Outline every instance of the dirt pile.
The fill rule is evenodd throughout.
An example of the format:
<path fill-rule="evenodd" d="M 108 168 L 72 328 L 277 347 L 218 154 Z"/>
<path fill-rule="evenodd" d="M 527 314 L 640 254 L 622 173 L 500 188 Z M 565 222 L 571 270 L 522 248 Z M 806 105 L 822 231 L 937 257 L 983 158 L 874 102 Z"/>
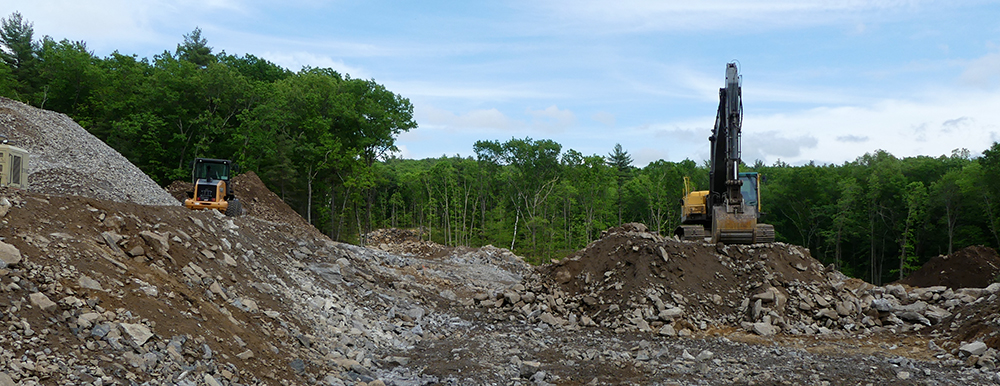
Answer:
<path fill-rule="evenodd" d="M 389 229 L 380 229 L 370 232 L 365 235 L 366 244 L 372 245 L 389 244 L 402 244 L 408 242 L 417 242 L 421 241 L 421 231 L 409 229 L 387 228 Z"/>
<path fill-rule="evenodd" d="M 279 197 L 268 189 L 259 177 L 252 170 L 233 177 L 232 181 L 235 199 L 240 200 L 245 215 L 251 216 L 259 220 L 290 225 L 297 232 L 308 232 L 313 237 L 324 237 L 316 228 L 307 223 L 304 219 Z M 171 183 L 165 190 L 180 202 L 187 198 L 187 193 L 193 191 L 193 183 L 178 180 Z"/>
<path fill-rule="evenodd" d="M 607 230 L 601 239 L 563 260 L 539 269 L 539 275 L 523 285 L 524 290 L 510 293 L 479 296 L 488 307 L 503 304 L 525 312 L 527 316 L 569 325 L 598 325 L 622 331 L 662 331 L 666 335 L 687 335 L 712 327 L 739 325 L 743 322 L 765 320 L 769 328 L 793 329 L 793 322 L 815 324 L 811 312 L 805 319 L 797 307 L 799 285 L 828 282 L 830 276 L 823 266 L 809 256 L 805 249 L 779 243 L 744 246 L 683 242 L 646 232 L 643 224 L 632 224 Z M 540 299 L 541 308 L 523 307 Z M 830 288 L 815 288 L 825 297 Z"/>
<path fill-rule="evenodd" d="M 447 256 L 456 249 L 430 241 L 421 240 L 422 235 L 420 231 L 416 230 L 408 230 L 393 228 L 387 228 L 373 231 L 364 235 L 365 245 L 396 254 L 408 255 L 426 258 L 441 258 Z"/>
<path fill-rule="evenodd" d="M 423 297 L 439 300 L 436 289 L 431 293 L 416 285 L 397 290 L 387 283 L 399 282 L 398 275 L 388 276 L 373 265 L 375 251 L 334 242 L 284 216 L 279 223 L 254 217 L 291 210 L 276 204 L 274 194 L 254 195 L 262 186 L 250 178 L 242 197 L 256 204 L 248 215 L 230 219 L 215 211 L 192 211 L 180 206 L 148 206 L 0 188 L 0 323 L 16 327 L 0 331 L 0 382 L 5 375 L 22 384 L 210 384 L 233 385 L 266 384 L 339 384 L 371 381 L 384 358 L 375 353 L 383 348 L 407 347 L 448 330 L 434 326 L 447 320 L 430 316 Z"/>
<path fill-rule="evenodd" d="M 83 196 L 121 202 L 133 202 L 146 205 L 173 206 L 180 204 L 139 169 L 119 153 L 95 137 L 64 114 L 38 109 L 10 99 L 0 97 L 0 133 L 6 134 L 16 146 L 26 149 L 29 153 L 28 174 L 29 190 L 42 193 Z"/>
<path fill-rule="evenodd" d="M 956 290 L 962 288 L 984 288 L 1000 279 L 1000 256 L 995 249 L 983 246 L 970 246 L 947 255 L 942 255 L 932 258 L 919 269 L 896 283 L 917 287 L 944 286 Z"/>
<path fill-rule="evenodd" d="M 478 306 L 515 315 L 529 323 L 540 323 L 571 330 L 589 326 L 601 326 L 620 332 L 650 332 L 668 336 L 689 336 L 703 334 L 716 329 L 740 328 L 761 336 L 772 336 L 779 333 L 815 336 L 868 336 L 872 334 L 929 331 L 929 327 L 946 325 L 957 311 L 989 299 L 999 288 L 951 290 L 945 287 L 910 288 L 899 285 L 876 287 L 823 266 L 809 255 L 808 250 L 787 244 L 729 245 L 686 242 L 649 233 L 640 225 L 609 229 L 602 238 L 564 260 L 539 268 L 538 275 L 504 291 L 477 294 Z M 959 341 L 945 343 L 946 348 L 957 349 Z"/>

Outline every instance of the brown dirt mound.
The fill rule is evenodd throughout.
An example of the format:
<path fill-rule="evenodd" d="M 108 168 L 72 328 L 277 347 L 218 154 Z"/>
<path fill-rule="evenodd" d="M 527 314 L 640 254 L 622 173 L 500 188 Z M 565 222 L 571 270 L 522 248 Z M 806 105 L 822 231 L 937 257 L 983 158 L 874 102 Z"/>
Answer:
<path fill-rule="evenodd" d="M 984 288 L 993 283 L 1000 273 L 1000 256 L 995 249 L 983 246 L 970 246 L 957 251 L 947 256 L 943 255 L 931 258 L 922 268 L 896 283 L 919 287 L 946 286 L 952 289 L 967 288 Z"/>
<path fill-rule="evenodd" d="M 583 294 L 596 299 L 595 306 L 602 309 L 617 305 L 624 309 L 630 304 L 644 304 L 652 292 L 669 304 L 683 305 L 696 313 L 707 315 L 733 315 L 748 297 L 769 287 L 783 288 L 787 283 L 802 282 L 810 283 L 824 281 L 824 270 L 821 264 L 809 256 L 807 250 L 781 243 L 764 244 L 744 246 L 683 242 L 650 233 L 627 229 L 644 229 L 632 226 L 609 229 L 603 237 L 563 261 L 540 268 L 542 276 L 569 294 Z"/>
<path fill-rule="evenodd" d="M 188 198 L 187 193 L 193 191 L 193 184 L 189 182 L 177 180 L 173 182 L 165 188 L 175 199 L 182 203 Z"/>
<path fill-rule="evenodd" d="M 294 229 L 303 230 L 317 236 L 322 236 L 321 232 L 310 224 L 275 194 L 271 192 L 253 171 L 249 171 L 236 176 L 232 180 L 235 197 L 241 201 L 246 215 L 267 221 L 291 225 Z M 171 183 L 166 189 L 171 195 L 182 202 L 193 188 L 191 183 L 177 180 Z"/>

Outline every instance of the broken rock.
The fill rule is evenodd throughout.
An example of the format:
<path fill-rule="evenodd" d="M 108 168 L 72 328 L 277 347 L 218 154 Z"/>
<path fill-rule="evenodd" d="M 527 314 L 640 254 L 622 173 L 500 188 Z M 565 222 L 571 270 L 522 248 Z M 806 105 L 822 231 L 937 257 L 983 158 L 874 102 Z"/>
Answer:
<path fill-rule="evenodd" d="M 0 268 L 5 268 L 9 266 L 18 265 L 21 261 L 21 256 L 20 252 L 17 248 L 12 245 L 0 241 Z"/>
<path fill-rule="evenodd" d="M 161 255 L 166 256 L 169 249 L 169 245 L 167 237 L 148 231 L 144 231 L 139 234 L 147 244 Z"/>
<path fill-rule="evenodd" d="M 777 329 L 772 325 L 768 323 L 758 322 L 760 323 L 753 323 L 752 329 L 754 333 L 763 336 L 772 336 L 777 333 Z"/>
<path fill-rule="evenodd" d="M 49 299 L 45 294 L 38 292 L 29 295 L 30 300 L 33 305 L 47 312 L 52 312 L 56 310 L 57 304 Z"/>
<path fill-rule="evenodd" d="M 977 356 L 981 355 L 987 351 L 988 347 L 984 342 L 980 341 L 975 342 L 971 343 L 961 346 L 959 350 L 960 353 L 966 356 Z"/>
<path fill-rule="evenodd" d="M 152 332 L 145 326 L 141 324 L 134 324 L 122 323 L 120 326 L 125 333 L 131 337 L 136 346 L 142 346 L 147 340 L 153 336 Z"/>

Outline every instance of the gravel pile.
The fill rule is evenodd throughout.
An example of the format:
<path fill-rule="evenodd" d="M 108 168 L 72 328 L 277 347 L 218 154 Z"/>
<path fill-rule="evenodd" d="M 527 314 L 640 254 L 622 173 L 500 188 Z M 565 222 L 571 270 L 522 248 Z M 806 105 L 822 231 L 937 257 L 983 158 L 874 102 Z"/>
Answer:
<path fill-rule="evenodd" d="M 48 194 L 75 195 L 121 202 L 132 202 L 144 205 L 168 206 L 179 205 L 178 201 L 119 153 L 95 137 L 64 114 L 40 109 L 0 96 L 0 133 L 6 134 L 16 146 L 26 149 L 30 154 L 28 168 L 29 190 Z"/>

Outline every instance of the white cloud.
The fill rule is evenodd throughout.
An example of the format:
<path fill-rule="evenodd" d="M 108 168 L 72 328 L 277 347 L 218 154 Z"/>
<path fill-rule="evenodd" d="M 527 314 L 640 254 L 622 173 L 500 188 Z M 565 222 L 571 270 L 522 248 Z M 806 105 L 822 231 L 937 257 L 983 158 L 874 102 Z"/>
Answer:
<path fill-rule="evenodd" d="M 844 135 L 836 137 L 836 140 L 840 142 L 855 143 L 860 143 L 867 142 L 871 139 L 867 136 L 853 135 Z"/>
<path fill-rule="evenodd" d="M 757 160 L 770 164 L 779 159 L 792 164 L 817 163 L 841 163 L 851 161 L 866 153 L 881 149 L 900 157 L 923 155 L 949 155 L 953 149 L 968 148 L 976 156 L 1000 138 L 1000 92 L 973 92 L 961 93 L 939 90 L 921 98 L 908 100 L 886 99 L 866 104 L 805 109 L 774 114 L 748 114 L 744 117 L 742 135 L 742 159 L 749 164 Z M 649 142 L 660 144 L 658 150 L 674 162 L 688 158 L 699 161 L 709 158 L 709 140 L 714 116 L 706 115 L 686 120 L 627 129 L 625 135 L 609 136 L 602 140 L 610 142 L 623 138 L 622 145 L 638 149 L 636 164 L 650 161 L 646 157 L 655 153 L 645 148 Z"/>
<path fill-rule="evenodd" d="M 885 100 L 865 106 L 824 107 L 790 113 L 763 116 L 749 115 L 745 117 L 743 132 L 745 154 L 759 156 L 768 164 L 779 158 L 792 163 L 813 160 L 822 163 L 839 163 L 853 160 L 864 153 L 882 149 L 900 157 L 923 155 L 945 155 L 957 148 L 968 148 L 977 154 L 989 146 L 1000 125 L 1000 93 L 970 93 L 958 94 L 942 91 L 936 97 L 922 100 Z M 788 153 L 797 147 L 798 154 Z"/>
<path fill-rule="evenodd" d="M 527 84 L 514 85 L 497 83 L 493 84 L 471 85 L 464 84 L 460 85 L 443 82 L 413 81 L 388 81 L 385 85 L 396 92 L 412 99 L 417 97 L 448 98 L 477 101 L 499 101 L 517 99 L 559 99 L 561 95 L 545 91 L 540 91 L 535 85 Z"/>
<path fill-rule="evenodd" d="M 330 68 L 342 74 L 348 74 L 351 78 L 358 79 L 367 79 L 371 77 L 364 69 L 348 65 L 341 60 L 337 60 L 328 56 L 318 55 L 308 52 L 301 51 L 297 52 L 265 52 L 260 55 L 261 57 L 293 71 L 297 71 L 306 66 L 317 68 Z"/>
<path fill-rule="evenodd" d="M 969 62 L 962 74 L 961 73 L 960 79 L 964 84 L 975 87 L 985 89 L 995 88 L 1000 82 L 1000 72 L 997 70 L 1000 69 L 1000 52 L 994 52 Z"/>
<path fill-rule="evenodd" d="M 576 123 L 576 119 L 575 114 L 568 110 L 560 110 L 557 106 L 553 105 L 543 110 L 534 110 L 530 108 L 526 109 L 526 114 L 532 117 L 531 127 L 547 132 L 558 132 L 562 131 Z"/>
<path fill-rule="evenodd" d="M 5 17 L 16 11 L 21 13 L 26 20 L 33 23 L 37 38 L 48 35 L 56 39 L 83 40 L 90 46 L 99 46 L 104 50 L 122 49 L 129 46 L 158 45 L 171 51 L 177 43 L 181 42 L 182 36 L 200 25 L 204 31 L 211 23 L 213 14 L 224 13 L 231 16 L 244 13 L 246 8 L 237 0 L 157 0 L 139 1 L 117 0 L 47 0 L 0 5 L 0 14 Z"/>
<path fill-rule="evenodd" d="M 663 159 L 670 159 L 669 151 L 663 148 L 655 147 L 643 147 L 634 153 L 633 158 L 633 165 L 639 167 L 643 167 L 652 162 Z"/>
<path fill-rule="evenodd" d="M 593 28 L 594 24 L 601 25 L 600 31 L 692 30 L 704 30 L 745 27 L 758 28 L 821 25 L 848 22 L 854 32 L 859 33 L 868 29 L 859 19 L 883 18 L 917 8 L 930 1 L 885 0 L 881 1 L 849 0 L 841 1 L 813 0 L 710 0 L 696 1 L 674 0 L 620 0 L 616 1 L 594 0 L 551 0 L 542 2 L 539 6 L 563 20 L 577 20 L 580 25 Z"/>
<path fill-rule="evenodd" d="M 419 105 L 414 107 L 417 120 L 423 126 L 428 126 L 442 128 L 449 131 L 455 131 L 473 129 L 483 129 L 504 131 L 523 128 L 525 123 L 512 120 L 495 108 L 474 110 L 462 114 L 458 114 L 428 105 Z"/>
<path fill-rule="evenodd" d="M 817 138 L 810 135 L 789 135 L 775 131 L 766 131 L 764 132 L 757 132 L 752 135 L 745 134 L 743 137 L 743 142 L 741 159 L 746 163 L 752 163 L 757 160 L 790 159 L 802 159 L 804 155 L 809 155 L 809 149 L 816 149 L 818 142 Z"/>
<path fill-rule="evenodd" d="M 591 119 L 600 123 L 607 127 L 612 128 L 616 125 L 616 118 L 614 114 L 604 111 L 598 111 L 591 115 Z"/>
<path fill-rule="evenodd" d="M 408 159 L 412 159 L 413 155 L 410 151 L 406 145 L 398 144 L 396 145 L 399 151 L 395 155 L 399 157 L 399 158 Z"/>

